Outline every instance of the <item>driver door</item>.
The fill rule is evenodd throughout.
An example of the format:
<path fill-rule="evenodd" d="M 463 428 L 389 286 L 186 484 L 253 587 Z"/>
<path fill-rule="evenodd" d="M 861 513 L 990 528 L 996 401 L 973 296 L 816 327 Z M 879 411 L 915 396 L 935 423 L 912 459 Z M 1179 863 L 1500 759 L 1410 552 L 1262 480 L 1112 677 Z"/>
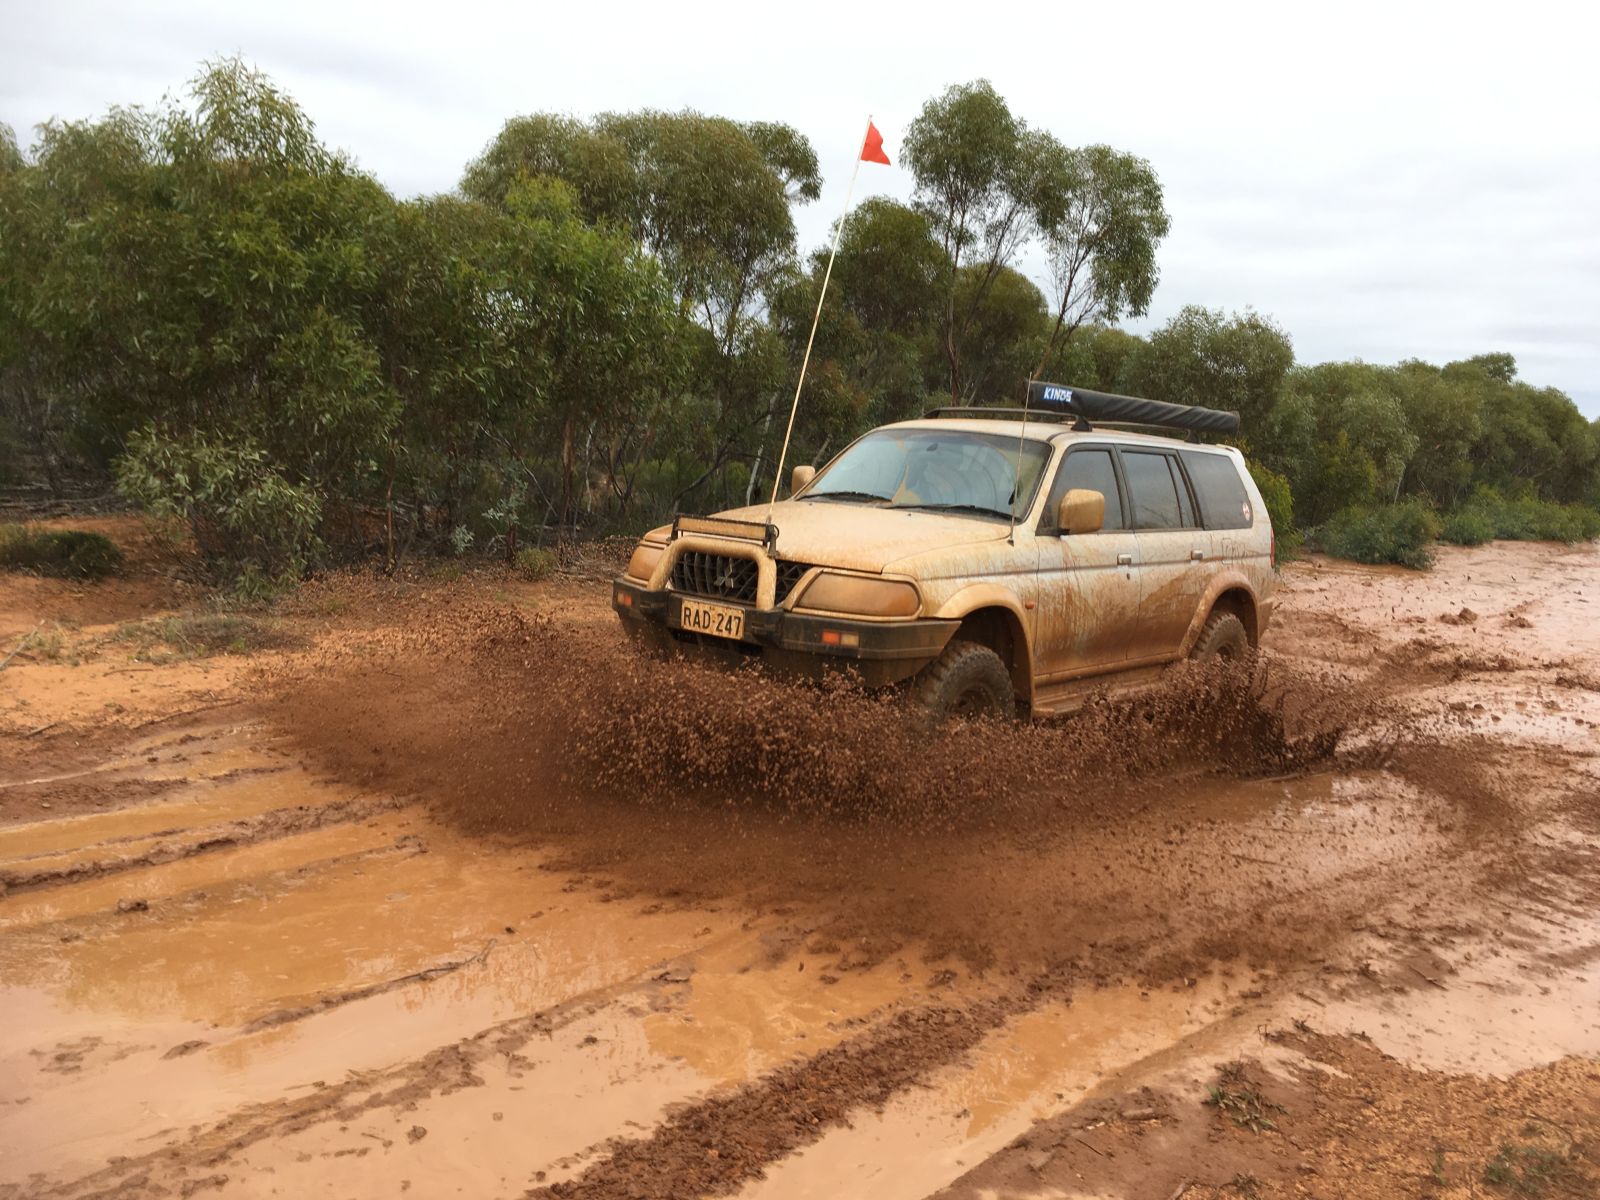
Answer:
<path fill-rule="evenodd" d="M 1130 642 L 1139 607 L 1138 546 L 1128 522 L 1117 456 L 1109 445 L 1072 444 L 1057 470 L 1038 531 L 1038 605 L 1034 647 L 1036 680 L 1045 683 L 1117 669 L 1130 655 Z M 1072 487 L 1098 491 L 1106 497 L 1104 527 L 1096 533 L 1062 534 L 1056 522 L 1061 497 Z"/>

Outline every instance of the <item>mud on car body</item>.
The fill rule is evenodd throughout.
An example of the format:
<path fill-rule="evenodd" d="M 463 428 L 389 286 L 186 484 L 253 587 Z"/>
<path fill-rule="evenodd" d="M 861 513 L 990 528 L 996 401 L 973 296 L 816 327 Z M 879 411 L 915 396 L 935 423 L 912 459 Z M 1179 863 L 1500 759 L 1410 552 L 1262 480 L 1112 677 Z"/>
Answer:
<path fill-rule="evenodd" d="M 1097 687 L 1149 677 L 1182 657 L 1242 654 L 1258 643 L 1270 617 L 1275 580 L 1273 531 L 1258 491 L 1237 449 L 1132 431 L 1107 421 L 1124 415 L 1145 425 L 1234 432 L 1235 415 L 1037 384 L 1027 410 L 948 409 L 867 432 L 822 469 L 796 468 L 789 500 L 702 517 L 684 516 L 645 535 L 613 589 L 613 606 L 630 633 L 653 648 L 738 662 L 757 655 L 775 669 L 812 674 L 848 666 L 870 686 L 906 684 L 914 701 L 941 712 L 1009 714 L 1021 706 L 1039 714 L 1072 708 Z"/>

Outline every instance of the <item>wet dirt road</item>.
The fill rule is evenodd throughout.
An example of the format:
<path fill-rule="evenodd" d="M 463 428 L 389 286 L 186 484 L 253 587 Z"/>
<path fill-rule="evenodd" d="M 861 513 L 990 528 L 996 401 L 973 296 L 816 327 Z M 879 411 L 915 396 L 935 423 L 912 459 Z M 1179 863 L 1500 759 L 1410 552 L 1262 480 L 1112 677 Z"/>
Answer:
<path fill-rule="evenodd" d="M 740 683 L 744 717 L 706 705 L 700 676 L 621 659 L 600 584 L 328 585 L 272 618 L 295 638 L 281 651 L 149 662 L 116 637 L 127 597 L 54 596 L 34 581 L 0 605 L 6 646 L 71 604 L 58 653 L 13 661 L 0 685 L 0 1196 L 1060 1196 L 1493 1195 L 1501 1176 L 1551 1195 L 1593 1196 L 1600 1122 L 1600 786 L 1600 555 L 1591 549 L 1498 545 L 1446 554 L 1427 576 L 1315 561 L 1289 567 L 1259 710 L 1205 723 L 1226 705 L 1192 679 L 1138 711 L 1095 712 L 1066 725 L 926 746 L 865 700 Z M 1178 747 L 1107 767 L 1104 758 L 1135 735 Z M 617 681 L 650 683 L 670 711 L 633 705 Z M 815 782 L 879 771 L 860 795 Z"/>

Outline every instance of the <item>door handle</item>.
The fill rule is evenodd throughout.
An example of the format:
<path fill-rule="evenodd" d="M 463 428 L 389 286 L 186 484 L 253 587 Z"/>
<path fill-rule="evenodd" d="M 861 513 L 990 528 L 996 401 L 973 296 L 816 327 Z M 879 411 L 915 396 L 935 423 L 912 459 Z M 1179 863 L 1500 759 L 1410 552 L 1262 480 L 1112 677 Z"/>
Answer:
<path fill-rule="evenodd" d="M 1191 561 L 1198 561 L 1203 560 L 1206 556 L 1205 551 L 1200 549 L 1192 549 L 1189 556 Z"/>
<path fill-rule="evenodd" d="M 1129 553 L 1118 554 L 1117 562 L 1119 566 L 1131 566 L 1133 561 L 1133 556 Z"/>

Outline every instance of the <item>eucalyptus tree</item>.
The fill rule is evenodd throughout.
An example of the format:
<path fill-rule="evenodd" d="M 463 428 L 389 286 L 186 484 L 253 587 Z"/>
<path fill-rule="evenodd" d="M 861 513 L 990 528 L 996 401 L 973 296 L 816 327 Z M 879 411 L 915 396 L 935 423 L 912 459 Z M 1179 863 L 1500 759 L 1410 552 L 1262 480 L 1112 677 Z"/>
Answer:
<path fill-rule="evenodd" d="M 1084 324 L 1111 325 L 1126 317 L 1146 314 L 1159 278 L 1155 252 L 1171 227 L 1159 179 L 1147 160 L 1099 144 L 1077 149 L 1049 145 L 1040 171 L 1036 207 L 1049 266 L 1054 315 L 1051 331 L 1033 374 L 1036 378 L 1045 375 L 1058 354 Z"/>
<path fill-rule="evenodd" d="M 901 153 L 915 180 L 915 203 L 927 217 L 944 252 L 942 336 L 950 396 L 960 397 L 963 383 L 961 352 L 967 326 L 998 275 L 1008 265 L 1030 233 L 1031 175 L 1043 148 L 986 79 L 950 87 L 926 103 L 908 128 Z"/>
<path fill-rule="evenodd" d="M 15 133 L 11 126 L 4 122 L 0 122 L 0 175 L 7 174 L 21 169 L 25 164 L 25 160 L 20 150 Z"/>
<path fill-rule="evenodd" d="M 1150 335 L 1129 367 L 1129 382 L 1139 394 L 1170 402 L 1236 410 L 1242 417 L 1244 438 L 1253 442 L 1262 438 L 1295 357 L 1289 335 L 1271 319 L 1251 311 L 1232 314 L 1190 304 Z"/>

